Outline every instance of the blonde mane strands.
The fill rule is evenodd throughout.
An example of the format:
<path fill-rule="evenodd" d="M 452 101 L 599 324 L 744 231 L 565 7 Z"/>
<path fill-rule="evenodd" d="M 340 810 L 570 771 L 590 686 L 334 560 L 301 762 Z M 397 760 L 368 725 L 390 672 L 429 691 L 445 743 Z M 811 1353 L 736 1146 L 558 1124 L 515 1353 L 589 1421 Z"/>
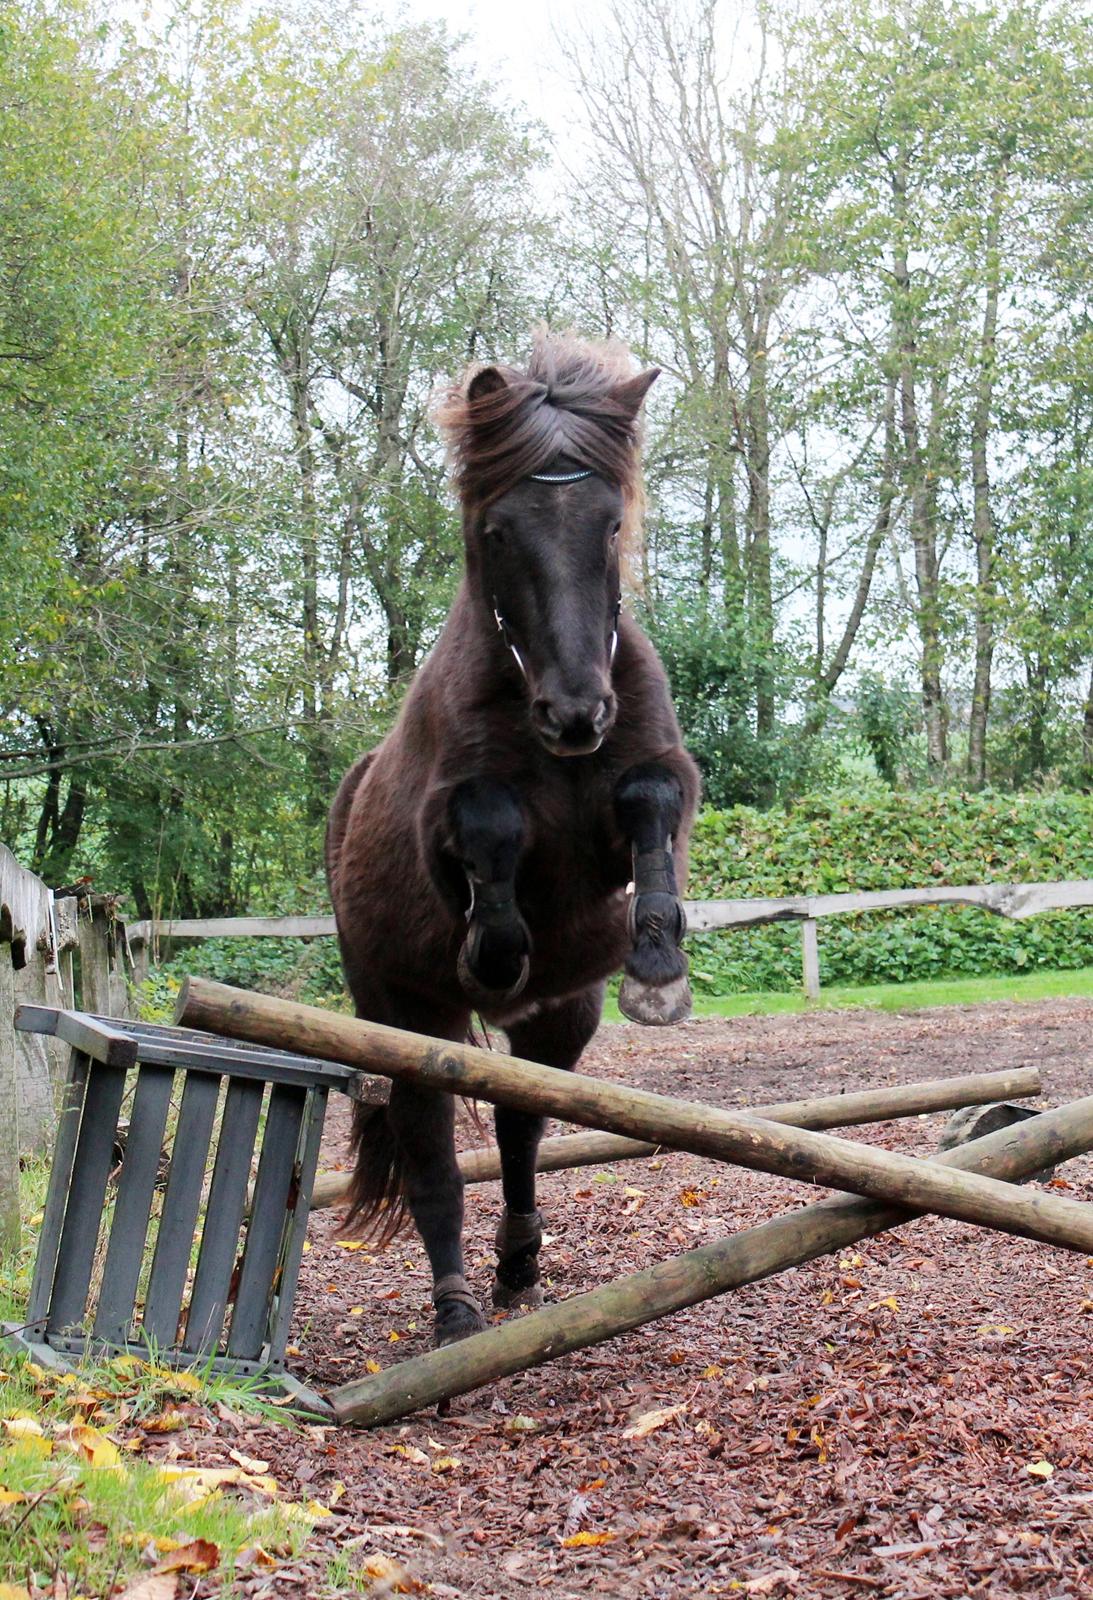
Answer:
<path fill-rule="evenodd" d="M 644 500 L 640 472 L 641 429 L 637 406 L 621 390 L 635 381 L 628 349 L 617 340 L 595 343 L 541 329 L 536 332 L 527 368 L 496 367 L 505 383 L 471 400 L 467 392 L 480 367 L 475 367 L 441 397 L 434 414 L 450 451 L 455 485 L 466 508 L 482 509 L 530 474 L 542 471 L 562 455 L 618 484 L 624 498 L 623 535 L 628 548 L 639 535 Z"/>

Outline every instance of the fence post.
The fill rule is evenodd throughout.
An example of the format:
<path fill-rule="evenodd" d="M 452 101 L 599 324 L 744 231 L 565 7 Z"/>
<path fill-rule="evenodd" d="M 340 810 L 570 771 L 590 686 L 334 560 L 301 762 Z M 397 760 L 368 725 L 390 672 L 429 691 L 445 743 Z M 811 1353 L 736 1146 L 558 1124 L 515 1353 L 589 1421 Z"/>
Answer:
<path fill-rule="evenodd" d="M 19 1174 L 19 1087 L 14 1026 L 15 990 L 11 945 L 7 939 L 0 941 L 0 1257 L 13 1253 L 18 1248 L 20 1236 Z"/>
<path fill-rule="evenodd" d="M 818 953 L 817 922 L 814 918 L 806 918 L 802 923 L 802 951 L 803 983 L 806 996 L 812 1000 L 820 996 L 820 977 Z"/>
<path fill-rule="evenodd" d="M 106 896 L 95 896 L 90 899 L 89 916 L 81 919 L 79 934 L 80 968 L 80 1009 L 91 1014 L 111 1016 L 125 1016 L 128 1010 L 124 977 L 117 962 L 113 898 Z"/>

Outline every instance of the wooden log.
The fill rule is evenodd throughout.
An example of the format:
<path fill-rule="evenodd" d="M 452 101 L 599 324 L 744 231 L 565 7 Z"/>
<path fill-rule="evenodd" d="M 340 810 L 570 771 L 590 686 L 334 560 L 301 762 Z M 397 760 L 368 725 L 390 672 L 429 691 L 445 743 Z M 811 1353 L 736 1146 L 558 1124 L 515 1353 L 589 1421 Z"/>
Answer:
<path fill-rule="evenodd" d="M 908 1221 L 913 1213 L 871 1201 L 838 1195 L 598 1288 L 497 1326 L 459 1342 L 397 1364 L 373 1376 L 340 1386 L 329 1396 L 339 1421 L 375 1427 L 421 1408 L 618 1335 L 712 1297 L 775 1274 Z M 1093 1096 L 1004 1129 L 932 1159 L 940 1166 L 1017 1182 L 1041 1168 L 1074 1157 L 1093 1147 Z"/>
<path fill-rule="evenodd" d="M 1040 1093 L 1042 1080 L 1034 1067 L 864 1090 L 749 1108 L 751 1113 L 769 1120 L 817 1130 L 863 1124 L 1026 1097 Z M 539 1145 L 536 1168 L 539 1173 L 644 1158 L 663 1152 L 663 1145 L 598 1132 L 555 1136 Z M 500 1158 L 495 1146 L 460 1153 L 458 1160 L 465 1183 L 489 1182 L 500 1178 Z M 314 1210 L 338 1204 L 347 1198 L 352 1174 L 333 1171 L 317 1177 L 310 1206 Z"/>
<path fill-rule="evenodd" d="M 429 1038 L 269 996 L 250 993 L 189 977 L 180 993 L 177 1017 L 184 1024 L 292 1049 L 420 1085 L 655 1142 L 804 1182 L 862 1194 L 911 1209 L 929 1211 L 1093 1254 L 1093 1208 L 1051 1194 L 1024 1192 L 997 1180 L 755 1117 L 677 1100 L 459 1044 Z"/>

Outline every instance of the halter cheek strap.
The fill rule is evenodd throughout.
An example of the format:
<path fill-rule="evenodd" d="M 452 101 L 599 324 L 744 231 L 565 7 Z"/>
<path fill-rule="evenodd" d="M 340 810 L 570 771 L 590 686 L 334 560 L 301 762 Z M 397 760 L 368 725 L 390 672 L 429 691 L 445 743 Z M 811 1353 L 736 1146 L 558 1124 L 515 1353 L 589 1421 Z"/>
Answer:
<path fill-rule="evenodd" d="M 492 609 L 497 628 L 501 635 L 506 646 L 511 652 L 525 682 L 529 681 L 526 667 L 506 621 L 498 606 L 497 597 L 494 595 Z M 613 617 L 613 625 L 609 650 L 609 668 L 613 666 L 617 650 L 620 617 L 622 601 L 620 596 L 615 603 Z"/>

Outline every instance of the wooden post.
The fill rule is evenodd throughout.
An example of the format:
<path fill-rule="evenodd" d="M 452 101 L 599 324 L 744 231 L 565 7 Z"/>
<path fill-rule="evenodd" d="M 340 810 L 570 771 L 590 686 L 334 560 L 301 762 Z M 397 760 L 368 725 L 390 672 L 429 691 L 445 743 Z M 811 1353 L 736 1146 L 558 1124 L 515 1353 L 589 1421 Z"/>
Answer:
<path fill-rule="evenodd" d="M 19 1088 L 14 1027 L 15 985 L 10 942 L 0 940 L 0 1257 L 17 1251 L 20 1239 Z"/>
<path fill-rule="evenodd" d="M 802 935 L 802 951 L 803 985 L 806 996 L 810 999 L 818 999 L 820 994 L 820 976 L 818 950 L 817 923 L 814 918 L 807 918 L 801 923 Z"/>
<path fill-rule="evenodd" d="M 831 1095 L 815 1099 L 750 1108 L 755 1116 L 812 1129 L 835 1128 L 1015 1099 L 1040 1093 L 1040 1074 L 1034 1067 Z M 664 1151 L 661 1145 L 593 1132 L 557 1136 L 540 1143 L 535 1170 L 545 1172 L 645 1158 Z M 495 1146 L 460 1153 L 458 1160 L 464 1183 L 473 1184 L 500 1179 L 500 1158 Z M 335 1205 L 347 1198 L 352 1175 L 335 1171 L 317 1177 L 310 1204 L 313 1210 Z"/>
<path fill-rule="evenodd" d="M 330 1397 L 339 1420 L 375 1427 L 421 1408 L 606 1339 L 719 1294 L 759 1280 L 910 1220 L 907 1211 L 839 1194 L 615 1282 L 337 1388 Z M 1069 1159 L 1093 1147 L 1093 1096 L 980 1139 L 933 1159 L 939 1165 L 1017 1182 L 1046 1165 Z"/>
<path fill-rule="evenodd" d="M 1020 1191 L 1003 1182 L 748 1115 L 685 1102 L 455 1043 L 434 1039 L 255 993 L 188 977 L 179 996 L 177 1019 L 183 1024 L 282 1047 L 436 1089 L 644 1139 L 804 1182 L 846 1190 L 908 1208 L 928 1211 L 1093 1253 L 1093 1208 L 1049 1194 Z"/>

